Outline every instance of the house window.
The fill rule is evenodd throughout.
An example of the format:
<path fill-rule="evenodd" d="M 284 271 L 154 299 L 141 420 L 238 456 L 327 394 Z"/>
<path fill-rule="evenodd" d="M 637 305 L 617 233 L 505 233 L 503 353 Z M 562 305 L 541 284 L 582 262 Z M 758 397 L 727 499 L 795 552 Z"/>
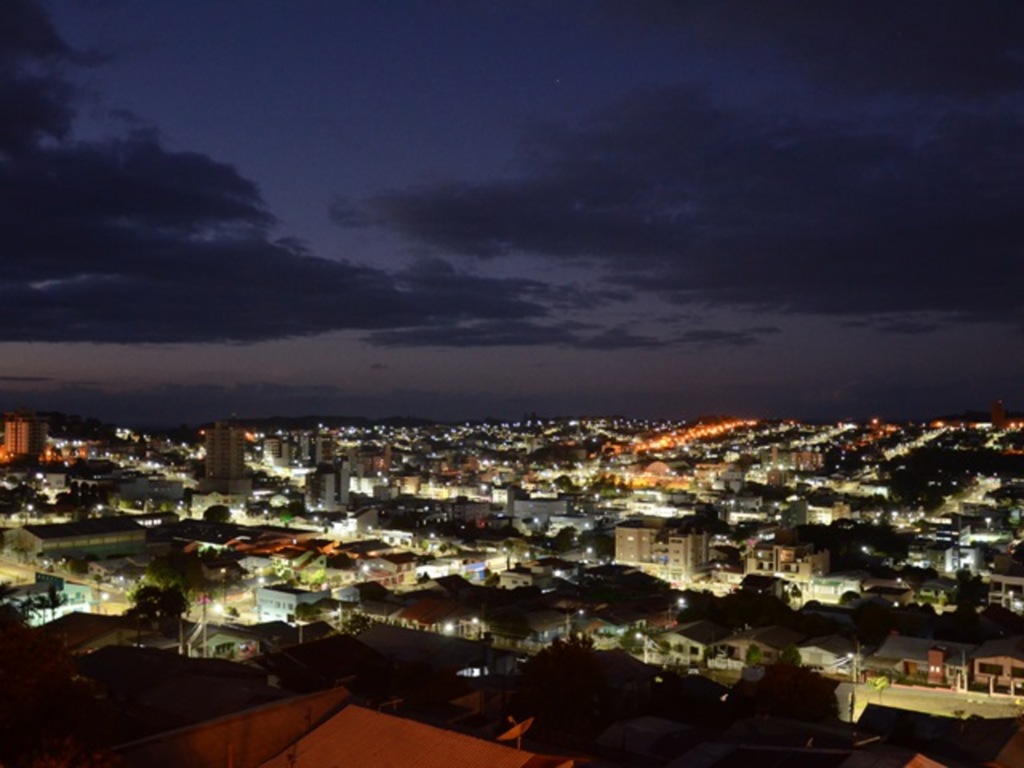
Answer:
<path fill-rule="evenodd" d="M 1019 678 L 1024 678 L 1024 667 L 1012 667 L 1010 673 L 1012 678 L 1021 679 Z"/>
<path fill-rule="evenodd" d="M 1001 665 L 984 663 L 979 663 L 978 668 L 980 673 L 989 675 L 1000 676 L 1003 674 L 1003 668 Z"/>

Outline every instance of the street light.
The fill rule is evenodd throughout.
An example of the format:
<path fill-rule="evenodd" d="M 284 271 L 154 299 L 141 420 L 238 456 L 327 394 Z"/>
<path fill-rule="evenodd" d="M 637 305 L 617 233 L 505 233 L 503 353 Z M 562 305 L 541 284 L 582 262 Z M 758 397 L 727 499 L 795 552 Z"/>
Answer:
<path fill-rule="evenodd" d="M 643 653 L 643 660 L 644 664 L 649 664 L 648 644 L 653 644 L 653 641 L 641 632 L 635 632 L 635 638 L 641 641 Z"/>

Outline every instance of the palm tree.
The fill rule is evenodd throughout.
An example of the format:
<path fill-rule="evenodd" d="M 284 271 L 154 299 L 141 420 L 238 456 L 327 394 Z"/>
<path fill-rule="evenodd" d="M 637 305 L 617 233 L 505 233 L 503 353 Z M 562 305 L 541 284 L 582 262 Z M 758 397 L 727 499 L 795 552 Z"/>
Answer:
<path fill-rule="evenodd" d="M 67 595 L 62 591 L 58 591 L 56 585 L 52 583 L 48 585 L 47 593 L 34 598 L 33 602 L 39 611 L 49 611 L 49 621 L 53 621 L 56 617 L 56 611 L 68 602 Z"/>
<path fill-rule="evenodd" d="M 8 623 L 24 623 L 25 617 L 22 606 L 13 599 L 18 589 L 7 582 L 0 582 L 0 625 Z"/>

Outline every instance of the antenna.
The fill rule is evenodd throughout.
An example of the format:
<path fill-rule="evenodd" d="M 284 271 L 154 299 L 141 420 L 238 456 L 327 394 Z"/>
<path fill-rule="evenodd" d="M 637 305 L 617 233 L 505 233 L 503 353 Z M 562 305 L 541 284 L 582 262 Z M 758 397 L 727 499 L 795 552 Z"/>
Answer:
<path fill-rule="evenodd" d="M 516 749 L 521 751 L 521 743 L 523 734 L 531 727 L 534 721 L 534 717 L 530 717 L 519 723 L 514 722 L 516 721 L 510 715 L 508 719 L 513 725 L 510 729 L 496 737 L 498 741 L 507 741 L 516 740 Z"/>

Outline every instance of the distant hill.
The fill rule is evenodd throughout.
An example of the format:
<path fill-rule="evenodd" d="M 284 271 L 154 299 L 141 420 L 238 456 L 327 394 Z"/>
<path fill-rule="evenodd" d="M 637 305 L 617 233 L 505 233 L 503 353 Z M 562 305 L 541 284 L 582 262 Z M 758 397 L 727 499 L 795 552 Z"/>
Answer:
<path fill-rule="evenodd" d="M 277 416 L 248 418 L 238 417 L 230 419 L 239 424 L 262 431 L 283 430 L 313 430 L 320 426 L 327 428 L 352 427 L 368 427 L 376 425 L 395 427 L 425 427 L 439 423 L 432 420 L 405 416 L 394 416 L 374 419 L 363 417 L 343 416 L 304 415 L 302 416 Z M 212 422 L 200 426 L 211 426 Z"/>

